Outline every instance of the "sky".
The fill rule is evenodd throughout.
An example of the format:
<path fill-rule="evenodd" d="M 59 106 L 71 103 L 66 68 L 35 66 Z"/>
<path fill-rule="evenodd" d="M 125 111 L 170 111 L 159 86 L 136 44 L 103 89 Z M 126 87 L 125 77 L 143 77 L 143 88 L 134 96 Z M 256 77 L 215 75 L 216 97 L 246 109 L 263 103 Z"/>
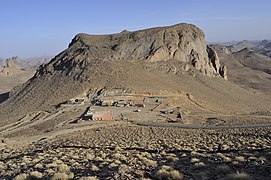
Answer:
<path fill-rule="evenodd" d="M 194 24 L 203 30 L 206 36 L 206 42 L 223 42 L 247 40 L 254 40 L 271 39 L 271 1 L 269 0 L 132 0 L 31 0 L 0 0 L 0 57 L 4 57 L 19 56 L 23 58 L 48 55 L 55 55 L 66 49 L 69 43 L 74 36 L 79 33 L 100 34 L 105 34 L 118 33 L 125 29 L 132 31 L 151 27 L 171 25 L 181 23 L 189 23 Z"/>

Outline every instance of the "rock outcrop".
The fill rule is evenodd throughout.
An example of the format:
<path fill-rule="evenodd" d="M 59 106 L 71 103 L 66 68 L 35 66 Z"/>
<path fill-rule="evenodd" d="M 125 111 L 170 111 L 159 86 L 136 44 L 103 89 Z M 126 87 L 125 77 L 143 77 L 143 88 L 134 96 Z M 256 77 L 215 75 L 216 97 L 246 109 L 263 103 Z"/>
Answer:
<path fill-rule="evenodd" d="M 0 74 L 6 75 L 10 75 L 18 73 L 23 70 L 21 68 L 18 64 L 15 63 L 18 61 L 14 61 L 18 59 L 14 57 L 13 57 L 14 58 L 9 58 L 3 61 L 2 64 L 2 68 L 0 65 Z"/>
<path fill-rule="evenodd" d="M 15 57 L 8 58 L 4 60 L 0 61 L 0 71 L 2 74 L 9 75 L 19 73 L 17 72 L 28 70 L 32 68 L 27 62 L 23 60 L 19 57 L 17 56 L 13 56 Z"/>
<path fill-rule="evenodd" d="M 96 35 L 78 34 L 71 42 L 68 49 L 56 57 L 48 64 L 38 70 L 37 76 L 47 73 L 53 73 L 53 71 L 61 69 L 71 71 L 77 69 L 84 69 L 86 65 L 94 61 L 112 61 L 116 60 L 135 61 L 141 61 L 145 63 L 162 63 L 166 66 L 165 62 L 174 61 L 178 63 L 178 67 L 175 67 L 176 70 L 187 71 L 193 68 L 208 76 L 224 76 L 221 73 L 219 59 L 216 54 L 215 50 L 207 47 L 204 38 L 204 33 L 194 25 L 184 24 L 179 24 L 173 26 L 165 27 L 161 27 L 138 31 L 134 32 L 124 31 L 118 34 L 106 35 Z"/>
<path fill-rule="evenodd" d="M 220 65 L 220 61 L 218 56 L 215 50 L 209 46 L 207 46 L 207 48 L 208 56 L 212 64 L 212 65 L 218 74 L 219 73 L 226 81 L 227 79 L 227 70 L 226 66 L 222 66 Z"/>

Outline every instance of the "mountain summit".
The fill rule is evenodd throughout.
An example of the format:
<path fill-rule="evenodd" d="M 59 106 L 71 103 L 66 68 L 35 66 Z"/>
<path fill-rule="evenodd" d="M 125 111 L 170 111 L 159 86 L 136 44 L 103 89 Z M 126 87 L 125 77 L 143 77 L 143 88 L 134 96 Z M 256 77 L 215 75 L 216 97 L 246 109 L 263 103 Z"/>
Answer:
<path fill-rule="evenodd" d="M 209 76 L 225 76 L 223 69 L 220 65 L 219 60 L 214 50 L 209 47 L 207 47 L 204 38 L 204 34 L 200 29 L 193 25 L 187 24 L 180 24 L 172 26 L 154 28 L 132 32 L 126 31 L 117 34 L 105 35 L 97 35 L 79 34 L 75 36 L 70 44 L 68 49 L 59 55 L 44 67 L 40 68 L 37 75 L 43 74 L 47 72 L 51 73 L 56 70 L 70 71 L 75 70 L 77 66 L 86 68 L 88 63 L 92 63 L 98 60 L 103 62 L 120 60 L 131 61 L 140 61 L 154 65 L 164 66 L 169 71 L 177 71 L 182 70 L 187 71 L 194 68 Z M 168 67 L 168 62 L 176 62 L 179 67 Z"/>
<path fill-rule="evenodd" d="M 258 111 L 260 108 L 263 112 L 268 108 L 266 104 L 269 98 L 247 91 L 224 80 L 227 79 L 227 68 L 220 65 L 219 59 L 215 50 L 207 46 L 204 39 L 204 34 L 200 29 L 193 25 L 187 24 L 178 24 L 173 26 L 152 28 L 133 32 L 125 31 L 117 34 L 103 35 L 97 35 L 79 34 L 74 37 L 66 50 L 65 50 L 52 59 L 49 63 L 41 65 L 37 70 L 34 76 L 24 84 L 13 89 L 10 94 L 10 98 L 0 104 L 0 118 L 1 120 L 0 125 L 13 121 L 13 122 L 29 113 L 41 110 L 52 111 L 59 104 L 70 99 L 77 97 L 91 97 L 94 95 L 98 95 L 102 92 L 125 92 L 130 94 L 177 95 L 182 98 L 182 103 L 189 101 L 190 106 L 186 108 L 192 111 L 199 106 L 203 111 L 228 113 L 235 112 L 238 108 L 240 113 Z M 250 105 L 253 104 L 258 108 Z"/>

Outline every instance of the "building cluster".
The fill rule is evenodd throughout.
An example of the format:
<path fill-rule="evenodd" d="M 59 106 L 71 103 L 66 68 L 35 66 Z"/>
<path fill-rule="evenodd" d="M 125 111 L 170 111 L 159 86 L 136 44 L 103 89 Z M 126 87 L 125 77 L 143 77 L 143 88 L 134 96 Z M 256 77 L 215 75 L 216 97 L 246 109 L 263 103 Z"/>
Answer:
<path fill-rule="evenodd" d="M 145 104 L 143 103 L 134 103 L 134 101 L 132 100 L 116 100 L 118 101 L 108 100 L 94 99 L 92 102 L 93 105 L 97 106 L 101 106 L 105 107 L 109 106 L 124 107 L 134 107 L 145 108 Z"/>
<path fill-rule="evenodd" d="M 145 104 L 141 103 L 134 103 L 134 101 L 130 100 L 118 100 L 116 101 L 110 100 L 94 99 L 91 101 L 92 105 L 96 106 L 109 107 L 107 106 L 124 107 L 132 107 L 145 108 Z M 97 111 L 91 107 L 89 107 L 84 114 L 83 119 L 86 120 L 91 120 L 95 121 L 102 120 L 108 121 L 106 120 L 115 120 L 116 118 L 113 113 L 112 110 L 101 110 Z"/>

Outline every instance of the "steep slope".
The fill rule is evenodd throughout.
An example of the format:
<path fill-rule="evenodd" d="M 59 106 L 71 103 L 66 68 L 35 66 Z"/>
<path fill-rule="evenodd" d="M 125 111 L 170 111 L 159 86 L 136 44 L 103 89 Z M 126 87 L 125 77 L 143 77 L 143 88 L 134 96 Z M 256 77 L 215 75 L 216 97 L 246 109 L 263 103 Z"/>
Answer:
<path fill-rule="evenodd" d="M 34 76 L 27 82 L 13 90 L 10 98 L 6 101 L 0 104 L 0 116 L 1 120 L 0 124 L 5 124 L 14 121 L 27 113 L 39 110 L 45 110 L 49 111 L 53 110 L 54 106 L 68 99 L 79 96 L 97 92 L 102 89 L 121 89 L 130 92 L 141 94 L 148 93 L 148 94 L 177 93 L 186 94 L 196 105 L 200 104 L 208 111 L 214 111 L 220 113 L 249 113 L 257 111 L 266 111 L 270 109 L 269 99 L 271 98 L 261 94 L 255 94 L 251 91 L 247 91 L 224 80 L 221 76 L 226 78 L 226 68 L 220 65 L 219 59 L 215 51 L 211 48 L 206 46 L 204 38 L 204 33 L 194 25 L 183 24 L 179 24 L 174 26 L 155 28 L 133 32 L 129 32 L 125 31 L 119 34 L 105 35 L 95 35 L 79 34 L 72 41 L 67 49 L 51 60 L 48 64 L 40 66 Z"/>
<path fill-rule="evenodd" d="M 255 70 L 259 70 L 271 75 L 271 58 L 268 57 L 257 53 L 252 50 L 246 48 L 238 52 L 233 54 L 237 60 L 238 58 L 239 60 L 239 62 L 243 65 L 250 68 Z"/>

